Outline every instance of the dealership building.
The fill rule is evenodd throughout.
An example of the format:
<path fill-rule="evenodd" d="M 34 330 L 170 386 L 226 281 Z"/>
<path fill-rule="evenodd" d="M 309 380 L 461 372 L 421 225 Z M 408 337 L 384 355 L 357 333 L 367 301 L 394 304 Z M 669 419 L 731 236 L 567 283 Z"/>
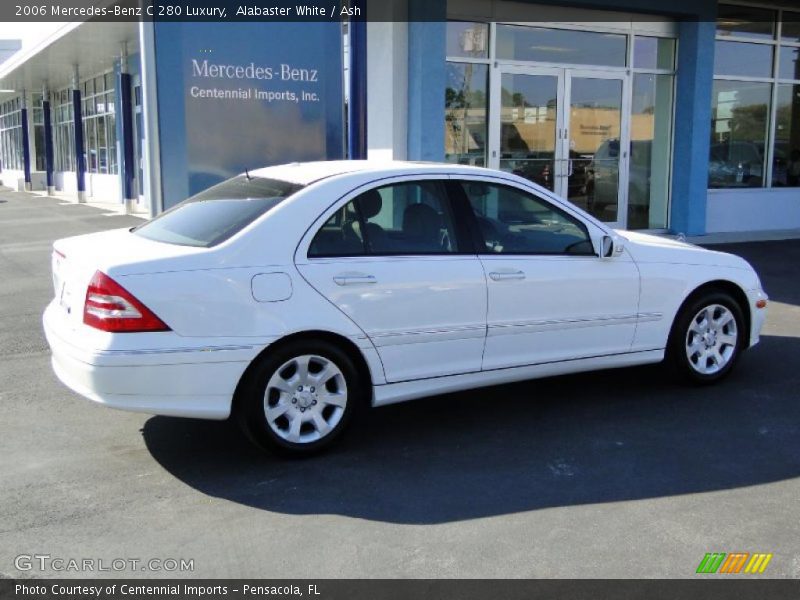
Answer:
<path fill-rule="evenodd" d="M 531 3 L 496 0 L 406 0 L 367 5 L 368 22 L 93 22 L 52 24 L 15 47 L 13 39 L 0 43 L 10 56 L 0 64 L 0 176 L 4 185 L 154 216 L 185 197 L 244 169 L 291 161 L 353 157 L 439 161 L 478 165 L 514 172 L 556 192 L 617 227 L 694 235 L 744 231 L 755 236 L 800 229 L 800 8 L 796 2 L 718 2 L 714 0 L 673 0 L 663 3 L 634 0 L 540 0 Z"/>

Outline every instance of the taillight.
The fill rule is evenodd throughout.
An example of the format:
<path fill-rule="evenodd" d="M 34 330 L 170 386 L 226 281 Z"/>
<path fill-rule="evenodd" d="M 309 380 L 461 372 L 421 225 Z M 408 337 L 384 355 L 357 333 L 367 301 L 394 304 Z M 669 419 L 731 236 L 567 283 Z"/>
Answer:
<path fill-rule="evenodd" d="M 113 332 L 146 332 L 167 331 L 171 329 L 149 309 L 130 293 L 108 276 L 100 271 L 96 271 L 87 288 L 83 319 L 85 324 L 104 331 Z"/>

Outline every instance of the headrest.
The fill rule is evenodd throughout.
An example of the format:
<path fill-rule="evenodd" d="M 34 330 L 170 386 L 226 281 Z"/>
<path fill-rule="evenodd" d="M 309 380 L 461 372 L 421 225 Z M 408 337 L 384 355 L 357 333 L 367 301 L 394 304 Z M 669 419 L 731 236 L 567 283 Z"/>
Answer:
<path fill-rule="evenodd" d="M 382 206 L 382 199 L 378 191 L 374 189 L 366 191 L 358 197 L 359 208 L 363 217 L 366 221 L 380 213 Z"/>

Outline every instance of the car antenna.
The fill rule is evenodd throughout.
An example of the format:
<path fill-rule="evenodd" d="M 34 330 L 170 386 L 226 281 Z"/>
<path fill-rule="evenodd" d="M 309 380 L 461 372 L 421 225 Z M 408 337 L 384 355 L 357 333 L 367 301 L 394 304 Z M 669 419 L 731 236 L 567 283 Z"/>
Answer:
<path fill-rule="evenodd" d="M 245 171 L 246 179 L 251 182 L 252 178 L 249 173 L 248 169 L 245 169 Z"/>

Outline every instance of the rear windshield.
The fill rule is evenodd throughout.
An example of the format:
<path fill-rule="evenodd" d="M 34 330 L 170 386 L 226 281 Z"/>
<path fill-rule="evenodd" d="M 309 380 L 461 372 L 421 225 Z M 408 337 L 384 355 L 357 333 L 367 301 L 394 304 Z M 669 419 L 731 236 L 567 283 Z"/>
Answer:
<path fill-rule="evenodd" d="M 150 221 L 131 230 L 137 235 L 153 240 L 172 244 L 201 247 L 211 247 L 225 241 L 300 189 L 304 186 L 279 180 L 241 175 L 218 184 L 182 202 Z"/>

